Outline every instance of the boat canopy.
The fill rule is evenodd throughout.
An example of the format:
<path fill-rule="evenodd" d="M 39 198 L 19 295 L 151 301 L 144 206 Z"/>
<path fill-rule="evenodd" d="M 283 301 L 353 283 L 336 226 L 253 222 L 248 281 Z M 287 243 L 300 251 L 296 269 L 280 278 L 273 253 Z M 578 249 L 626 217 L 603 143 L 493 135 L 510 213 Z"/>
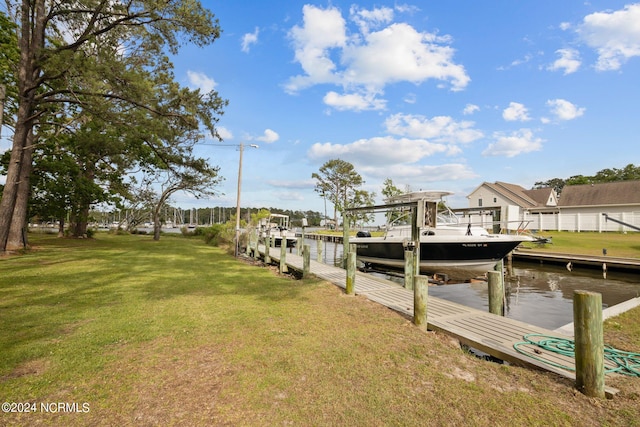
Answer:
<path fill-rule="evenodd" d="M 454 193 L 447 191 L 420 191 L 416 192 L 412 192 L 403 194 L 396 196 L 391 197 L 385 200 L 388 203 L 401 203 L 418 201 L 423 200 L 434 202 L 440 201 L 445 196 L 453 195 Z"/>

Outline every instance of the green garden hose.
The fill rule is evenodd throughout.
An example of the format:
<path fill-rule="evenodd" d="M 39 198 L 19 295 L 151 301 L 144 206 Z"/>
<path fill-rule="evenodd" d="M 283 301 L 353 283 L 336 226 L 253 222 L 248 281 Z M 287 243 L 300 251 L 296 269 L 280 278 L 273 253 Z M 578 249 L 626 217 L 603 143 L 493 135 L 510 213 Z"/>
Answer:
<path fill-rule="evenodd" d="M 550 352 L 570 357 L 574 357 L 575 353 L 575 345 L 574 340 L 538 334 L 528 334 L 523 337 L 524 341 L 514 344 L 514 349 L 522 354 L 547 364 L 563 369 L 575 372 L 575 368 L 548 361 L 534 355 L 530 351 L 526 351 L 520 348 L 525 345 L 533 345 Z M 635 377 L 640 377 L 640 353 L 636 353 L 619 350 L 605 344 L 604 349 L 604 359 L 614 364 L 615 367 L 605 366 L 605 373 L 615 373 Z M 538 341 L 530 339 L 532 337 L 540 338 Z"/>

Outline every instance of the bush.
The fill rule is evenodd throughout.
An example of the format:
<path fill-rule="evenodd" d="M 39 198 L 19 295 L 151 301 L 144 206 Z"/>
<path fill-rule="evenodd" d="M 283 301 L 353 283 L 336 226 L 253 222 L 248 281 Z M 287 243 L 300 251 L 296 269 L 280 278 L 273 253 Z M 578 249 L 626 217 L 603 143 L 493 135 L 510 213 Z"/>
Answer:
<path fill-rule="evenodd" d="M 197 228 L 197 235 L 203 236 L 205 243 L 209 244 L 213 244 L 215 246 L 220 246 L 221 244 L 228 243 L 233 241 L 233 233 L 231 233 L 231 238 L 229 238 L 229 231 L 230 227 L 225 224 L 215 224 L 208 227 Z"/>

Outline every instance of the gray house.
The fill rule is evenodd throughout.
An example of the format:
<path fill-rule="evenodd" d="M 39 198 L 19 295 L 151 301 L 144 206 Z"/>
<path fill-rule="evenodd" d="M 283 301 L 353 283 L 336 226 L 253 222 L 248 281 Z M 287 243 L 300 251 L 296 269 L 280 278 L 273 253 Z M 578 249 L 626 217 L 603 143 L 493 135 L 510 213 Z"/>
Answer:
<path fill-rule="evenodd" d="M 490 183 L 484 182 L 468 195 L 469 208 L 460 211 L 473 222 L 481 222 L 488 228 L 495 224 L 494 231 L 523 229 L 538 230 L 586 231 L 634 231 L 633 229 L 607 219 L 604 214 L 631 225 L 640 226 L 640 181 L 620 181 L 609 183 L 565 186 L 559 198 L 552 188 L 527 190 L 518 185 L 501 182 Z"/>

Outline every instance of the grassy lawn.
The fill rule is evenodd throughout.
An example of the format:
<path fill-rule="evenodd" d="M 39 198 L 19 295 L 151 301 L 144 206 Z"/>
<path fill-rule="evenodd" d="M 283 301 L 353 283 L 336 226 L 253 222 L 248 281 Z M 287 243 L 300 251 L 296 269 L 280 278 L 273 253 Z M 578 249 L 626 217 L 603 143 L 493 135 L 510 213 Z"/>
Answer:
<path fill-rule="evenodd" d="M 543 245 L 527 244 L 530 248 L 541 251 L 600 256 L 603 255 L 603 249 L 607 249 L 607 256 L 627 258 L 640 258 L 640 232 L 619 233 L 615 232 L 600 233 L 594 232 L 548 232 L 546 231 L 539 234 L 543 236 L 552 238 L 552 243 Z"/>
<path fill-rule="evenodd" d="M 465 425 L 492 426 L 535 425 L 618 426 L 640 425 L 640 378 L 608 378 L 607 384 L 622 390 L 614 400 L 590 399 L 575 391 L 572 382 L 543 372 L 482 361 L 462 351 L 454 341 L 444 335 L 421 332 L 400 315 L 360 297 L 349 297 L 335 286 L 316 279 L 297 280 L 276 274 L 273 268 L 239 262 L 219 248 L 208 246 L 198 239 L 166 235 L 157 243 L 148 236 L 119 236 L 100 233 L 92 240 L 69 240 L 46 236 L 30 236 L 36 250 L 20 255 L 0 259 L 0 402 L 35 402 L 36 413 L 0 413 L 0 425 L 365 425 Z M 605 341 L 627 351 L 640 351 L 640 308 L 607 321 Z M 72 411 L 43 412 L 41 404 L 63 402 Z"/>

